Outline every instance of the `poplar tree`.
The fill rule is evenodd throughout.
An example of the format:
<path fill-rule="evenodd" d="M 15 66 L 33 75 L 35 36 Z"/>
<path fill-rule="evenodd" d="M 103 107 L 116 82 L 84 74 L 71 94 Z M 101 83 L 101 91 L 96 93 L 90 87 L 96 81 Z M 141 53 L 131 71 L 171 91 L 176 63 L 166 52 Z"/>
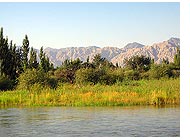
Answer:
<path fill-rule="evenodd" d="M 3 28 L 1 28 L 0 33 L 0 76 L 4 75 L 3 74 L 3 49 L 4 43 L 3 32 Z"/>
<path fill-rule="evenodd" d="M 177 52 L 175 56 L 174 57 L 174 64 L 178 67 L 176 68 L 180 68 L 180 52 L 179 48 L 177 48 Z"/>
<path fill-rule="evenodd" d="M 29 64 L 29 68 L 33 68 L 37 69 L 39 64 L 38 65 L 36 51 L 32 48 L 34 47 L 31 47 L 30 54 Z"/>
<path fill-rule="evenodd" d="M 23 68 L 25 71 L 28 67 L 28 60 L 29 46 L 29 42 L 28 37 L 26 34 L 25 37 L 23 40 L 22 50 L 23 60 Z"/>
<path fill-rule="evenodd" d="M 8 66 L 10 65 L 9 60 L 8 56 L 9 57 L 10 57 L 9 54 L 8 41 L 8 37 L 5 38 L 7 39 L 4 38 L 3 33 L 3 28 L 1 28 L 0 35 L 0 76 L 7 76 L 8 74 Z"/>
<path fill-rule="evenodd" d="M 54 67 L 52 66 L 54 65 L 50 64 L 49 58 L 45 56 L 45 54 L 43 50 L 43 45 L 40 49 L 40 69 L 44 71 L 45 72 L 47 72 Z"/>

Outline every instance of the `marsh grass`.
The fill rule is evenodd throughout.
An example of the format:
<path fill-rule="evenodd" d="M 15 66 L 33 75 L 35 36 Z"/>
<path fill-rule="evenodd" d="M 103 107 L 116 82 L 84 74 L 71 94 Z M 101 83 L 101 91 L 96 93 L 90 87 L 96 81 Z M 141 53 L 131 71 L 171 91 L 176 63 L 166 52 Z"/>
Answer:
<path fill-rule="evenodd" d="M 110 86 L 102 85 L 98 84 L 93 86 L 91 85 L 80 86 L 80 85 L 63 84 L 58 86 L 56 90 L 48 88 L 43 88 L 35 84 L 30 90 L 19 90 L 0 92 L 0 106 L 12 106 L 16 105 L 23 106 L 119 106 L 142 105 L 158 105 L 175 104 L 179 105 L 180 101 L 180 95 L 179 91 L 180 91 L 179 79 L 162 79 L 160 80 L 150 80 L 132 81 L 126 84 L 124 83 L 120 83 Z"/>

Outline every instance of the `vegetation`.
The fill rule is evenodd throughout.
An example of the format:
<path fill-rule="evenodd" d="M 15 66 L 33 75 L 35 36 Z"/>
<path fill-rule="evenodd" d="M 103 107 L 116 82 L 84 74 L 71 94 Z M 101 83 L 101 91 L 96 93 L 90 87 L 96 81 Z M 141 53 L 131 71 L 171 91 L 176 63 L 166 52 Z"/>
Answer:
<path fill-rule="evenodd" d="M 78 85 L 64 84 L 58 86 L 56 90 L 49 88 L 43 88 L 37 84 L 33 85 L 30 90 L 23 90 L 5 91 L 0 93 L 0 106 L 12 106 L 16 105 L 25 106 L 119 106 L 142 105 L 161 105 L 174 104 L 179 105 L 180 100 L 179 89 L 179 79 L 162 79 L 160 80 L 152 80 L 128 81 L 109 86 L 110 85 L 103 85 L 99 84 L 93 85 L 86 85 L 78 88 Z"/>
<path fill-rule="evenodd" d="M 174 62 L 170 64 L 166 57 L 161 64 L 155 64 L 151 58 L 144 56 L 133 56 L 132 58 L 124 60 L 124 67 L 120 67 L 118 64 L 114 65 L 105 58 L 102 58 L 100 54 L 96 54 L 90 63 L 89 56 L 85 63 L 79 59 L 73 60 L 66 59 L 60 67 L 54 68 L 49 59 L 43 51 L 43 47 L 41 47 L 39 57 L 35 49 L 29 47 L 29 40 L 26 34 L 22 45 L 20 48 L 13 44 L 11 40 L 9 45 L 8 42 L 8 37 L 4 38 L 3 33 L 3 28 L 1 28 L 0 35 L 0 106 L 13 105 L 53 105 L 76 106 L 82 106 L 129 105 L 148 105 L 153 104 L 157 105 L 166 104 L 179 104 L 179 86 L 180 64 L 180 51 L 178 50 L 174 58 Z"/>

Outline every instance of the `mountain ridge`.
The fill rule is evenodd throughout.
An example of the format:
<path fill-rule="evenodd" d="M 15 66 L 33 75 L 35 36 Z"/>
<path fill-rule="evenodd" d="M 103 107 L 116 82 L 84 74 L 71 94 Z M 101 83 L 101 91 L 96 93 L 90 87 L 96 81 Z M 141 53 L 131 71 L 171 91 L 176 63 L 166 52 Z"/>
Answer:
<path fill-rule="evenodd" d="M 93 58 L 96 54 L 100 53 L 102 57 L 104 57 L 110 61 L 114 64 L 118 63 L 122 67 L 124 58 L 129 58 L 135 55 L 144 55 L 150 57 L 155 60 L 155 63 L 161 63 L 162 60 L 168 58 L 169 62 L 173 62 L 174 55 L 177 53 L 177 48 L 180 48 L 180 40 L 181 39 L 172 37 L 173 38 L 168 39 L 168 40 L 152 44 L 153 45 L 144 45 L 136 42 L 130 43 L 129 43 L 125 46 L 123 48 L 111 47 L 110 46 L 106 47 L 91 46 L 85 47 L 70 47 L 57 49 L 51 48 L 49 47 L 44 49 L 44 51 L 49 58 L 52 63 L 56 66 L 60 66 L 65 59 L 71 59 L 73 60 L 79 58 L 84 62 L 86 61 L 88 56 L 91 62 Z"/>

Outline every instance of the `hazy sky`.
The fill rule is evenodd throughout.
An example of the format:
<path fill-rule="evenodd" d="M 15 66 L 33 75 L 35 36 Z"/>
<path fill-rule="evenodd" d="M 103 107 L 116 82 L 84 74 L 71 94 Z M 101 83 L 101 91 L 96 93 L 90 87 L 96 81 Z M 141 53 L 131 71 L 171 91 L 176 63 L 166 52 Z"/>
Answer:
<path fill-rule="evenodd" d="M 4 3 L 0 2 L 0 27 L 4 27 L 4 35 L 18 45 L 21 45 L 25 34 L 29 35 L 30 45 L 36 48 L 42 47 L 40 46 L 58 48 L 66 47 L 95 46 L 104 47 L 108 46 L 119 47 L 124 47 L 127 43 L 134 42 L 138 42 L 147 45 L 169 39 L 171 37 L 180 37 L 180 7 L 179 3 L 113 3 Z"/>

